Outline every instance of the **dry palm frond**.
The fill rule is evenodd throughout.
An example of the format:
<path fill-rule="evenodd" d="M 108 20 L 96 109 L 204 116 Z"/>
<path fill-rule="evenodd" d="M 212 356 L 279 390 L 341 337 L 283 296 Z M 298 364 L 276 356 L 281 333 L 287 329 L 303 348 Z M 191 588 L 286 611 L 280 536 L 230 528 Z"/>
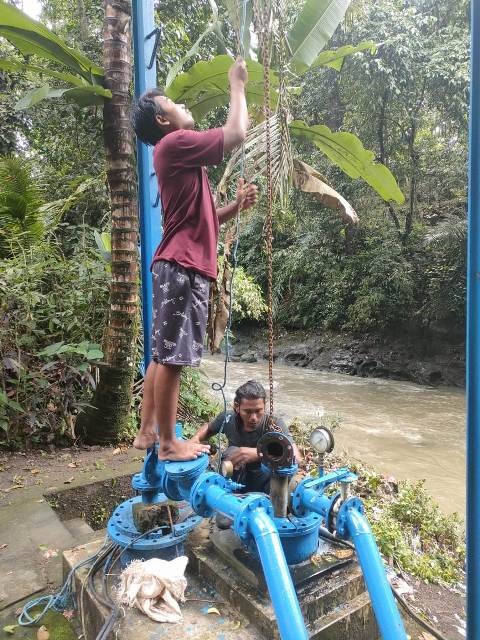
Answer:
<path fill-rule="evenodd" d="M 245 161 L 244 172 L 249 181 L 253 181 L 265 173 L 267 165 L 267 122 L 263 121 L 248 132 L 244 145 L 244 149 L 238 149 L 232 156 L 228 163 L 223 176 L 218 186 L 218 191 L 222 196 L 226 195 L 227 186 L 232 178 L 239 175 L 243 159 L 243 151 L 245 152 L 244 163 Z M 270 124 L 270 133 L 272 180 L 274 193 L 279 195 L 282 200 L 287 196 L 292 174 L 293 165 L 290 138 L 288 132 L 288 127 L 279 113 L 275 113 L 269 120 Z"/>
<path fill-rule="evenodd" d="M 354 224 L 358 222 L 358 217 L 355 211 L 345 198 L 344 198 L 330 186 L 325 178 L 313 168 L 300 160 L 294 159 L 294 185 L 299 189 L 314 196 L 320 202 L 325 206 L 335 210 L 339 213 L 340 217 L 347 222 Z"/>
<path fill-rule="evenodd" d="M 425 244 L 464 244 L 467 239 L 467 220 L 454 215 L 446 215 L 442 221 L 440 222 L 425 235 Z"/>

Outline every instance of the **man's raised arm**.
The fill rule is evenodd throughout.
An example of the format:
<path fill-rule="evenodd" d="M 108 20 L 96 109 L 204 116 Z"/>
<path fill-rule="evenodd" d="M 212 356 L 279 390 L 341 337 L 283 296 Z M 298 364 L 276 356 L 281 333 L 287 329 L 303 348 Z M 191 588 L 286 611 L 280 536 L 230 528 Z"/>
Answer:
<path fill-rule="evenodd" d="M 230 108 L 226 123 L 223 128 L 224 136 L 224 154 L 239 146 L 245 139 L 248 127 L 248 113 L 245 94 L 245 86 L 248 80 L 248 75 L 246 65 L 244 59 L 238 58 L 230 69 L 228 74 L 230 85 Z"/>

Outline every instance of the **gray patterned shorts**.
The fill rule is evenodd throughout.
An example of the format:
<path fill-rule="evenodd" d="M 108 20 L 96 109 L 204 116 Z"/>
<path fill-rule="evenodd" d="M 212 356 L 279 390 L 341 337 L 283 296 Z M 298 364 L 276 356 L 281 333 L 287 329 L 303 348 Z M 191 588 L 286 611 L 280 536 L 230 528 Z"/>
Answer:
<path fill-rule="evenodd" d="M 200 366 L 207 320 L 210 280 L 196 272 L 185 268 L 174 262 L 160 260 L 153 264 L 153 297 L 152 354 L 154 362 L 173 365 Z"/>

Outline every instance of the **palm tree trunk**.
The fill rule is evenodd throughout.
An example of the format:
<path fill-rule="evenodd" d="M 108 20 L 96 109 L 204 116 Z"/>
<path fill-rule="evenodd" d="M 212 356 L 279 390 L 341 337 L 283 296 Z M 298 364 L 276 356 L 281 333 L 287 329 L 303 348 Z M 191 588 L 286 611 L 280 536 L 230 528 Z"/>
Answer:
<path fill-rule="evenodd" d="M 112 273 L 109 316 L 104 338 L 104 363 L 100 370 L 100 379 L 89 409 L 78 417 L 75 431 L 90 443 L 111 443 L 118 440 L 130 421 L 133 376 L 135 363 L 134 348 L 138 325 L 138 219 L 133 166 L 133 141 L 128 116 L 130 104 L 130 87 L 132 75 L 131 34 L 131 0 L 104 0 L 105 13 L 104 28 L 104 62 L 106 86 L 112 91 L 112 99 L 104 102 L 104 138 L 108 169 L 107 174 L 111 197 L 112 260 L 111 265 Z"/>

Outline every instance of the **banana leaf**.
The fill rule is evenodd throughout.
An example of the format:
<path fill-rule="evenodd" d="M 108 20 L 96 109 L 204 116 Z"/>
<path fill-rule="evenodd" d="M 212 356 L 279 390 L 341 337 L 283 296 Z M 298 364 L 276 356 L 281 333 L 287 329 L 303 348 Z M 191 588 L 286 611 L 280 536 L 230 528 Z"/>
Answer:
<path fill-rule="evenodd" d="M 316 59 L 318 55 L 328 42 L 344 16 L 351 0 L 306 0 L 295 23 L 287 36 L 289 47 L 291 52 L 290 65 L 296 72 L 301 73 L 307 70 Z"/>
<path fill-rule="evenodd" d="M 311 68 L 323 66 L 327 66 L 333 68 L 338 71 L 341 71 L 346 57 L 355 54 L 355 53 L 368 50 L 371 54 L 375 54 L 377 50 L 377 45 L 372 41 L 364 41 L 355 46 L 351 45 L 346 45 L 336 50 L 327 51 L 323 51 L 312 64 Z"/>
<path fill-rule="evenodd" d="M 293 179 L 294 186 L 304 192 L 309 193 L 323 205 L 338 212 L 342 219 L 350 223 L 356 224 L 358 221 L 358 217 L 355 211 L 348 201 L 330 186 L 324 176 L 307 164 L 298 159 L 294 159 L 293 164 L 294 168 Z"/>
<path fill-rule="evenodd" d="M 185 103 L 196 119 L 200 119 L 215 107 L 228 104 L 230 99 L 228 76 L 228 70 L 235 60 L 227 55 L 220 55 L 207 62 L 201 61 L 193 65 L 189 71 L 178 75 L 166 91 L 167 96 L 176 102 Z M 263 105 L 263 68 L 261 64 L 252 60 L 247 60 L 249 79 L 246 89 L 247 104 Z M 277 99 L 278 78 L 272 70 L 270 74 L 271 96 L 271 107 L 275 107 Z"/>
<path fill-rule="evenodd" d="M 96 65 L 80 52 L 66 45 L 64 41 L 40 23 L 32 19 L 14 6 L 0 1 L 0 34 L 15 46 L 23 55 L 35 55 L 41 58 L 54 61 L 65 66 L 88 81 L 95 84 L 101 84 L 103 77 L 103 69 Z"/>
<path fill-rule="evenodd" d="M 297 120 L 290 123 L 291 134 L 297 137 L 309 140 L 323 152 L 327 157 L 350 177 L 355 179 L 360 177 L 366 182 L 386 201 L 393 200 L 400 204 L 404 202 L 404 197 L 394 177 L 387 167 L 380 163 L 375 162 L 374 152 L 365 149 L 358 137 L 351 133 L 343 132 L 334 133 L 326 125 L 316 125 L 308 126 L 305 122 Z"/>

